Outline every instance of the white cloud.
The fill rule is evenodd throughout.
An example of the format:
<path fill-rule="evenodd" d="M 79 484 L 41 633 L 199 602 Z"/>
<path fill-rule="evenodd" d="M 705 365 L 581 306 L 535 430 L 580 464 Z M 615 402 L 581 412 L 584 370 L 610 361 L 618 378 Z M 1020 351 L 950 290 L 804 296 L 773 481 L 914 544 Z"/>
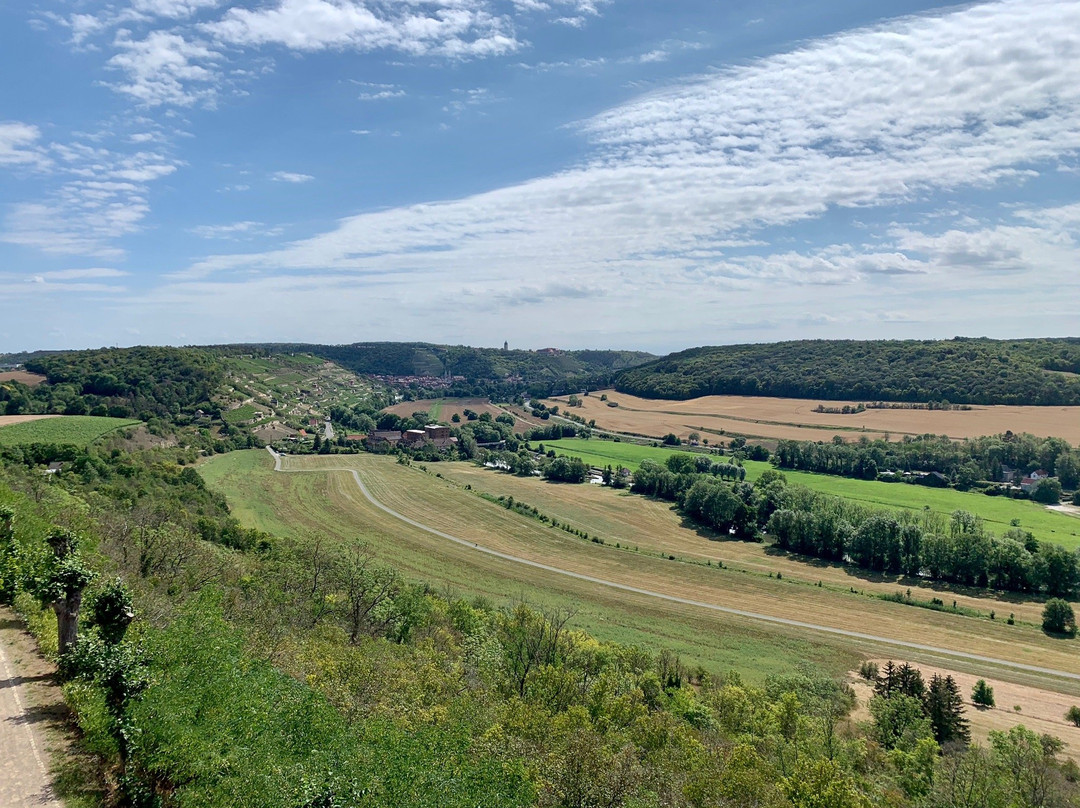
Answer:
<path fill-rule="evenodd" d="M 221 0 L 133 0 L 131 8 L 134 13 L 173 19 L 186 18 L 206 9 L 214 8 L 221 4 Z"/>
<path fill-rule="evenodd" d="M 126 80 L 112 84 L 114 89 L 129 96 L 141 105 L 152 107 L 167 104 L 184 107 L 200 103 L 213 103 L 220 78 L 213 66 L 221 56 L 202 42 L 186 39 L 182 34 L 160 30 L 152 31 L 142 39 L 133 39 L 131 31 L 120 29 L 113 44 L 120 51 L 107 61 L 107 66 L 126 74 Z"/>
<path fill-rule="evenodd" d="M 178 165 L 176 161 L 159 152 L 139 151 L 125 154 L 77 142 L 50 144 L 50 174 L 60 180 L 60 184 L 44 194 L 44 199 L 15 203 L 9 207 L 0 230 L 0 241 L 39 249 L 50 254 L 78 254 L 112 258 L 119 258 L 123 253 L 109 242 L 139 230 L 150 209 L 148 199 L 149 184 L 173 173 Z"/>
<path fill-rule="evenodd" d="M 218 21 L 206 24 L 202 29 L 222 43 L 242 47 L 276 45 L 300 51 L 349 48 L 358 51 L 393 50 L 412 55 L 431 55 L 459 58 L 485 57 L 509 52 L 520 46 L 509 19 L 489 12 L 483 4 L 456 0 L 415 0 L 407 3 L 389 4 L 343 0 L 277 0 L 276 4 L 256 9 L 232 8 Z"/>
<path fill-rule="evenodd" d="M 262 222 L 252 221 L 242 221 L 229 224 L 213 225 L 203 225 L 189 229 L 191 233 L 205 239 L 222 239 L 235 240 L 248 239 L 261 236 L 275 236 L 284 231 L 279 227 L 269 227 Z"/>
<path fill-rule="evenodd" d="M 586 121 L 580 128 L 596 146 L 593 158 L 581 166 L 551 176 L 459 200 L 418 205 L 344 219 L 335 230 L 265 255 L 212 257 L 195 268 L 198 273 L 234 267 L 381 270 L 423 265 L 449 273 L 473 267 L 499 267 L 510 276 L 540 264 L 558 280 L 580 271 L 615 278 L 628 271 L 656 276 L 699 264 L 695 252 L 756 229 L 817 217 L 831 207 L 875 206 L 922 198 L 933 191 L 1022 179 L 1031 166 L 1080 149 L 1080 56 L 1072 32 L 1080 29 L 1080 5 L 1049 0 L 1014 0 L 852 32 L 654 93 Z M 799 267 L 806 277 L 832 282 L 865 272 L 846 259 L 827 267 L 820 258 Z M 900 256 L 875 255 L 882 272 L 919 271 Z M 761 262 L 760 273 L 779 273 L 777 265 Z M 731 265 L 753 270 L 750 260 Z"/>
<path fill-rule="evenodd" d="M 22 165 L 42 168 L 48 165 L 49 161 L 43 150 L 38 144 L 40 132 L 36 126 L 16 121 L 10 122 L 0 122 L 0 166 Z"/>
<path fill-rule="evenodd" d="M 89 279 L 112 278 L 124 277 L 130 273 L 113 268 L 101 267 L 49 271 L 42 273 L 40 277 L 50 281 L 59 281 Z"/>
<path fill-rule="evenodd" d="M 270 177 L 271 181 L 283 182 L 295 184 L 299 184 L 308 182 L 314 179 L 312 175 L 301 173 L 281 171 L 276 171 Z"/>

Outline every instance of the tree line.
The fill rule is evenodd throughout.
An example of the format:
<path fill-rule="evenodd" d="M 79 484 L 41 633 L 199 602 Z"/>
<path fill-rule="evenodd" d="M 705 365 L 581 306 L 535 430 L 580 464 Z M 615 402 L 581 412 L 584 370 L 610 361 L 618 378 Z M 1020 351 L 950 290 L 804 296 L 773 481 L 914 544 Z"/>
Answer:
<path fill-rule="evenodd" d="M 957 404 L 1073 405 L 1080 403 L 1080 339 L 991 340 L 959 338 L 948 340 L 922 341 L 891 341 L 817 340 L 693 348 L 623 371 L 615 377 L 616 390 L 650 398 L 687 399 L 711 394 L 768 396 L 836 400 L 911 402 Z"/>
<path fill-rule="evenodd" d="M 1057 544 L 1041 542 L 1016 525 L 999 537 L 990 533 L 978 516 L 959 510 L 946 517 L 928 510 L 919 512 L 873 508 L 788 483 L 781 472 L 769 469 L 752 485 L 743 481 L 725 482 L 720 475 L 725 464 L 714 463 L 705 468 L 705 457 L 687 459 L 672 455 L 664 466 L 649 460 L 643 461 L 633 480 L 632 491 L 679 503 L 683 515 L 726 536 L 759 541 L 767 534 L 778 548 L 833 561 L 850 563 L 867 570 L 934 579 L 969 586 L 1070 597 L 1080 591 L 1080 555 Z"/>
<path fill-rule="evenodd" d="M 1080 452 L 1061 438 L 1042 438 L 1026 433 L 1007 433 L 954 441 L 945 436 L 925 435 L 918 437 L 905 436 L 901 441 L 871 440 L 865 439 L 851 443 L 838 440 L 829 443 L 780 439 L 771 460 L 780 468 L 814 472 L 863 479 L 875 479 L 883 471 L 939 472 L 960 488 L 969 488 L 982 481 L 996 482 L 1002 480 L 1003 466 L 1024 474 L 1039 469 L 1058 477 L 1063 488 L 1072 490 L 1080 486 Z"/>

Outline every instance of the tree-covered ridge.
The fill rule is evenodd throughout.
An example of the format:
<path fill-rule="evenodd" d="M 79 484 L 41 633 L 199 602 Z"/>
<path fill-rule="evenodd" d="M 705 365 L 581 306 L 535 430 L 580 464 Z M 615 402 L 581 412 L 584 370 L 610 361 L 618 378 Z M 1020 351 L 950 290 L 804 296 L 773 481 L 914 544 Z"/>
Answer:
<path fill-rule="evenodd" d="M 615 378 L 615 389 L 648 398 L 685 399 L 714 394 L 747 395 L 844 400 L 1033 405 L 1080 405 L 1080 338 L 1002 340 L 956 338 L 930 341 L 890 341 L 820 340 L 692 348 L 621 372 Z"/>
<path fill-rule="evenodd" d="M 444 395 L 493 395 L 526 391 L 539 396 L 578 390 L 585 386 L 599 386 L 609 381 L 615 373 L 654 358 L 651 354 L 636 351 L 606 350 L 557 350 L 537 351 L 414 343 L 366 342 L 343 345 L 291 344 L 268 344 L 215 346 L 215 350 L 231 354 L 261 352 L 275 353 L 290 352 L 309 353 L 334 362 L 354 372 L 365 375 L 407 377 L 451 377 L 451 383 Z"/>
<path fill-rule="evenodd" d="M 211 398 L 223 380 L 224 373 L 219 360 L 200 349 L 160 347 L 135 347 L 124 349 L 106 349 L 49 354 L 25 361 L 25 369 L 47 376 L 47 382 L 33 389 L 16 383 L 0 388 L 0 401 L 6 414 L 32 413 L 89 414 L 143 419 L 165 418 L 193 410 Z"/>

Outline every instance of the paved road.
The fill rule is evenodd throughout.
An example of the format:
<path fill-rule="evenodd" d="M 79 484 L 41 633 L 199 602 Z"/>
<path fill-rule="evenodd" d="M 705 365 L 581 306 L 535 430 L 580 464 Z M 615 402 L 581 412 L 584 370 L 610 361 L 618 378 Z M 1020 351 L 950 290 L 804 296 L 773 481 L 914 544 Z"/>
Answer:
<path fill-rule="evenodd" d="M 1079 674 L 906 641 L 732 608 L 653 591 L 567 570 L 485 547 L 449 534 L 407 517 L 378 501 L 367 489 L 356 470 L 348 468 L 286 469 L 281 468 L 281 455 L 266 447 L 275 460 L 274 470 L 285 473 L 341 471 L 351 473 L 362 494 L 376 507 L 401 521 L 439 537 L 482 553 L 512 562 L 619 590 L 720 613 L 733 615 L 758 621 L 809 630 L 817 632 L 931 653 L 942 656 L 996 665 L 1012 669 L 1080 681 Z"/>
<path fill-rule="evenodd" d="M 38 725 L 40 711 L 30 702 L 27 677 L 22 676 L 17 662 L 22 651 L 13 649 L 9 634 L 18 630 L 11 627 L 10 612 L 5 612 L 0 619 L 5 624 L 0 638 L 0 805 L 4 808 L 28 808 L 32 806 L 52 806 L 62 808 L 62 803 L 53 795 L 46 765 L 46 747 Z"/>

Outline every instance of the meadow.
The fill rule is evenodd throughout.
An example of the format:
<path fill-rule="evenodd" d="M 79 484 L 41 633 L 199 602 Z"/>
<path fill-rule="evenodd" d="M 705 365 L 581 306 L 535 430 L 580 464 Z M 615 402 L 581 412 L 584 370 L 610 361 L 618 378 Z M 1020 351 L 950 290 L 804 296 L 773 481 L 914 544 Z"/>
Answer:
<path fill-rule="evenodd" d="M 744 396 L 709 396 L 683 401 L 642 398 L 606 389 L 581 397 L 582 406 L 571 411 L 587 420 L 595 419 L 598 428 L 657 437 L 673 433 L 684 439 L 695 430 L 715 443 L 727 434 L 768 439 L 829 440 L 836 435 L 851 441 L 863 436 L 874 439 L 888 435 L 895 439 L 904 435 L 943 434 L 955 439 L 1003 433 L 1008 430 L 1063 438 L 1074 445 L 1080 443 L 1080 407 L 992 406 L 975 405 L 968 410 L 868 409 L 860 413 L 840 414 L 813 412 L 819 404 L 832 408 L 870 402 L 844 401 L 827 401 Z M 565 408 L 568 401 L 563 397 L 550 402 Z"/>
<path fill-rule="evenodd" d="M 83 447 L 88 445 L 105 435 L 121 428 L 140 425 L 141 421 L 129 419 L 89 416 L 58 416 L 42 418 L 4 425 L 0 424 L 0 446 L 13 446 L 37 443 L 68 444 Z"/>
<path fill-rule="evenodd" d="M 1039 540 L 1057 543 L 1071 549 L 1080 547 L 1080 518 L 1053 510 L 1032 501 L 989 496 L 976 492 L 961 492 L 954 489 L 938 489 L 910 484 L 858 480 L 836 476 L 785 470 L 784 474 L 788 481 L 819 491 L 875 507 L 922 511 L 926 508 L 947 516 L 956 510 L 965 510 L 980 516 L 990 531 L 999 535 L 1010 529 L 1014 520 L 1025 530 L 1033 533 Z M 594 466 L 622 465 L 635 470 L 644 458 L 663 463 L 675 449 L 594 439 L 566 439 L 544 442 L 545 449 L 554 449 L 559 453 L 577 457 Z M 773 468 L 768 462 L 743 461 L 747 470 L 746 481 L 754 482 L 765 469 Z"/>
<path fill-rule="evenodd" d="M 199 467 L 209 486 L 225 494 L 235 515 L 246 525 L 281 534 L 343 540 L 358 536 L 368 541 L 378 557 L 415 579 L 458 592 L 481 595 L 500 603 L 522 598 L 540 603 L 575 604 L 576 623 L 601 637 L 674 650 L 687 660 L 715 669 L 735 668 L 755 678 L 805 659 L 834 673 L 849 669 L 854 659 L 873 650 L 888 654 L 888 644 L 824 634 L 800 627 L 775 625 L 619 590 L 481 554 L 390 516 L 368 503 L 349 474 L 334 469 L 355 467 L 377 500 L 415 520 L 478 545 L 581 574 L 707 603 L 898 639 L 1080 673 L 1080 662 L 1071 643 L 1052 640 L 1024 619 L 1009 627 L 1004 621 L 916 608 L 836 586 L 818 586 L 818 569 L 809 564 L 804 574 L 780 577 L 725 562 L 726 568 L 648 551 L 639 541 L 638 552 L 615 546 L 610 533 L 602 546 L 484 499 L 455 477 L 464 464 L 433 464 L 426 469 L 399 465 L 389 458 L 366 455 L 287 457 L 287 469 L 328 470 L 323 474 L 285 474 L 272 472 L 272 461 L 265 452 L 249 451 L 214 457 Z M 662 530 L 692 542 L 697 532 L 669 522 Z M 1044 680 L 1041 675 L 1005 669 L 998 673 L 1005 678 Z M 636 512 L 630 509 L 617 518 L 635 531 Z M 1080 692 L 1080 684 L 1055 680 L 1057 689 Z M 934 653 L 905 650 L 905 654 L 934 662 Z M 553 491 L 589 490 L 582 486 L 548 486 Z M 950 658 L 950 665 L 962 669 L 976 664 Z M 573 522 L 575 517 L 552 508 L 552 514 Z M 476 470 L 499 481 L 498 474 Z"/>

